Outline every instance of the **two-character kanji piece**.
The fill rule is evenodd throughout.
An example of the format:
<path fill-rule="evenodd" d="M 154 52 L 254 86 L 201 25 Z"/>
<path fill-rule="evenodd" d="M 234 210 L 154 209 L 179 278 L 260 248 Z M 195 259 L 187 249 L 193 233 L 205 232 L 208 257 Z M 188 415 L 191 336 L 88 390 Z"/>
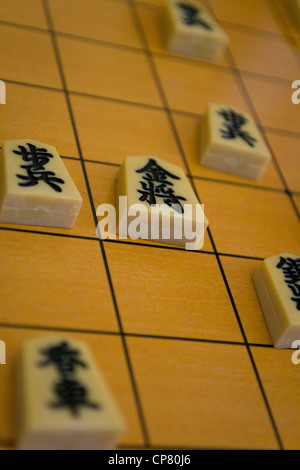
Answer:
<path fill-rule="evenodd" d="M 19 366 L 18 408 L 19 412 L 18 443 L 20 449 L 85 449 L 110 449 L 117 446 L 125 428 L 123 419 L 90 353 L 84 344 L 66 338 L 46 337 L 24 344 Z M 117 233 L 121 236 L 130 236 L 130 228 L 139 226 L 141 238 L 183 246 L 194 241 L 193 249 L 201 249 L 208 222 L 196 195 L 183 169 L 156 156 L 130 156 L 125 158 L 118 174 L 116 185 L 116 203 L 118 215 Z M 57 151 L 53 146 L 29 138 L 3 142 L 0 157 L 0 222 L 72 228 L 80 212 L 82 198 Z M 263 176 L 271 160 L 271 154 L 251 115 L 226 104 L 209 104 L 202 120 L 199 135 L 199 165 L 257 180 Z M 253 279 L 274 346 L 288 349 L 300 332 L 300 257 L 284 253 L 265 260 L 254 275 Z M 166 46 L 170 52 L 195 56 L 208 60 L 219 60 L 227 49 L 228 37 L 205 8 L 193 1 L 166 0 L 164 10 Z M 138 219 L 129 211 L 137 204 L 141 213 Z M 161 230 L 169 224 L 169 232 Z M 189 228 L 183 232 L 184 226 Z"/>
<path fill-rule="evenodd" d="M 0 222 L 11 223 L 72 228 L 76 220 L 82 204 L 82 198 L 56 149 L 51 145 L 41 143 L 31 139 L 21 139 L 17 140 L 4 141 L 0 153 L 0 180 L 1 184 L 0 203 Z"/>

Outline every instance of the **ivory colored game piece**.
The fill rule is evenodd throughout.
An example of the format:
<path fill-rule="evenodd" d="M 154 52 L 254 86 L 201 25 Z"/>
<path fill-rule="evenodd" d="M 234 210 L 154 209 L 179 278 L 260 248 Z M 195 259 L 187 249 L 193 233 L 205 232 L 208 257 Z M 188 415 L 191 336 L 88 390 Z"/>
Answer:
<path fill-rule="evenodd" d="M 208 223 L 202 206 L 199 202 L 183 170 L 178 166 L 158 158 L 150 156 L 130 156 L 125 159 L 117 177 L 117 192 L 118 223 L 117 230 L 120 237 L 137 239 L 137 238 L 153 240 L 165 243 L 183 246 L 191 250 L 202 249 L 204 236 Z"/>
<path fill-rule="evenodd" d="M 82 204 L 82 198 L 55 147 L 31 139 L 5 140 L 0 153 L 0 222 L 22 224 L 71 228 L 75 222 Z"/>
<path fill-rule="evenodd" d="M 117 447 L 125 429 L 124 421 L 92 354 L 87 344 L 65 336 L 47 335 L 24 341 L 17 367 L 17 411 L 16 420 L 17 450 L 109 450 Z"/>
<path fill-rule="evenodd" d="M 291 348 L 293 341 L 300 339 L 300 257 L 292 254 L 284 253 L 279 255 L 273 256 L 264 260 L 253 276 L 253 280 L 274 347 L 277 348 Z"/>
<path fill-rule="evenodd" d="M 237 175 L 243 177 L 257 180 L 261 178 L 265 172 L 271 160 L 271 154 L 266 144 L 253 119 L 248 113 L 229 106 L 211 103 L 208 106 L 201 124 L 200 135 L 200 154 L 199 163 L 204 166 L 220 171 Z"/>
<path fill-rule="evenodd" d="M 215 61 L 221 58 L 228 44 L 228 37 L 220 26 L 207 9 L 194 0 L 164 0 L 164 28 L 166 44 L 166 48 L 170 51 L 175 53 L 194 56 L 205 59 Z"/>

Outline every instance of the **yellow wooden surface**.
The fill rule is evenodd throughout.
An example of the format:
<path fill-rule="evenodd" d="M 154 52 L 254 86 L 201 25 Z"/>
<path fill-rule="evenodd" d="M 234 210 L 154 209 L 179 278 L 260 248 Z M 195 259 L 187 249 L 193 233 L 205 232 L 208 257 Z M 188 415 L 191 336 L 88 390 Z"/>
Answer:
<path fill-rule="evenodd" d="M 224 58 L 216 64 L 168 53 L 162 41 L 161 0 L 0 0 L 0 76 L 7 88 L 6 105 L 0 105 L 0 140 L 29 137 L 56 146 L 83 198 L 83 205 L 77 222 L 72 230 L 0 224 L 0 336 L 7 348 L 7 363 L 0 365 L 0 449 L 14 449 L 14 362 L 23 339 L 58 330 L 88 341 L 129 424 L 120 448 L 300 449 L 300 366 L 292 363 L 290 350 L 274 350 L 250 276 L 264 258 L 284 251 L 300 255 L 299 211 L 300 206 L 300 107 L 291 103 L 291 83 L 300 78 L 300 32 L 290 20 L 283 0 L 209 0 L 205 2 L 230 37 L 230 46 Z M 107 240 L 100 244 L 95 231 L 95 210 L 100 203 L 114 203 L 114 181 L 120 165 L 126 155 L 155 155 L 181 166 L 193 183 L 210 223 L 202 252 L 191 252 L 153 243 Z M 231 104 L 251 113 L 259 126 L 273 154 L 273 161 L 261 181 L 253 181 L 200 167 L 197 161 L 198 131 L 204 109 L 209 101 Z"/>

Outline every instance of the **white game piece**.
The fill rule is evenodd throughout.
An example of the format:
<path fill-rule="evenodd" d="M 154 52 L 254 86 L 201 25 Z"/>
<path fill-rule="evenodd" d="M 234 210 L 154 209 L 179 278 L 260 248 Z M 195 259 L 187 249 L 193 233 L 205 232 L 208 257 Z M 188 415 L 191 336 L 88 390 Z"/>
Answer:
<path fill-rule="evenodd" d="M 222 56 L 228 44 L 228 37 L 220 26 L 207 9 L 194 0 L 164 0 L 164 11 L 163 15 L 166 45 L 167 50 L 175 53 L 194 56 L 205 59 L 215 61 L 219 60 Z"/>
<path fill-rule="evenodd" d="M 300 340 L 300 257 L 287 253 L 266 258 L 254 274 L 253 280 L 273 344 L 275 348 L 292 348 L 292 345 L 295 340 Z"/>
<path fill-rule="evenodd" d="M 218 104 L 209 104 L 205 113 L 201 124 L 200 137 L 200 152 L 199 163 L 204 166 L 220 171 L 225 172 L 252 179 L 260 179 L 266 171 L 271 159 L 271 154 L 266 144 L 253 119 L 248 113 L 238 110 L 235 107 Z"/>

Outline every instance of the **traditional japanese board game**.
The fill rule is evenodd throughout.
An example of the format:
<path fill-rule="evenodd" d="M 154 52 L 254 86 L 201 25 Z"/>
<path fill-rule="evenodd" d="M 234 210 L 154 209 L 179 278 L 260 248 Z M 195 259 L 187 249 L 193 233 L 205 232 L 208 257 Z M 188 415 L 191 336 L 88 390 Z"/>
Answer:
<path fill-rule="evenodd" d="M 126 430 L 120 443 L 122 449 L 300 449 L 300 365 L 297 351 L 273 346 L 252 276 L 266 259 L 284 254 L 300 255 L 300 97 L 295 81 L 300 80 L 300 32 L 282 0 L 202 0 L 203 4 L 228 37 L 228 45 L 221 59 L 211 61 L 167 51 L 164 41 L 161 0 L 3 0 L 0 4 L 0 91 L 0 145 L 9 140 L 29 139 L 55 147 L 82 199 L 82 205 L 72 229 L 0 222 L 1 283 L 0 289 L 0 449 L 7 450 L 16 448 L 15 371 L 24 342 L 51 334 L 88 344 L 126 423 Z M 181 167 L 209 220 L 202 250 L 187 250 L 183 247 L 149 240 L 98 237 L 99 205 L 115 205 L 117 175 L 127 156 L 148 155 Z M 255 180 L 201 166 L 199 162 L 199 134 L 208 103 L 217 103 L 248 114 L 252 117 L 272 156 L 264 176 Z M 299 297 L 299 272 L 293 270 L 292 277 L 293 297 Z"/>
<path fill-rule="evenodd" d="M 0 222 L 45 226 L 72 228 L 78 216 L 82 203 L 82 197 L 73 182 L 55 148 L 29 139 L 3 141 L 0 155 L 1 177 L 1 197 Z"/>

